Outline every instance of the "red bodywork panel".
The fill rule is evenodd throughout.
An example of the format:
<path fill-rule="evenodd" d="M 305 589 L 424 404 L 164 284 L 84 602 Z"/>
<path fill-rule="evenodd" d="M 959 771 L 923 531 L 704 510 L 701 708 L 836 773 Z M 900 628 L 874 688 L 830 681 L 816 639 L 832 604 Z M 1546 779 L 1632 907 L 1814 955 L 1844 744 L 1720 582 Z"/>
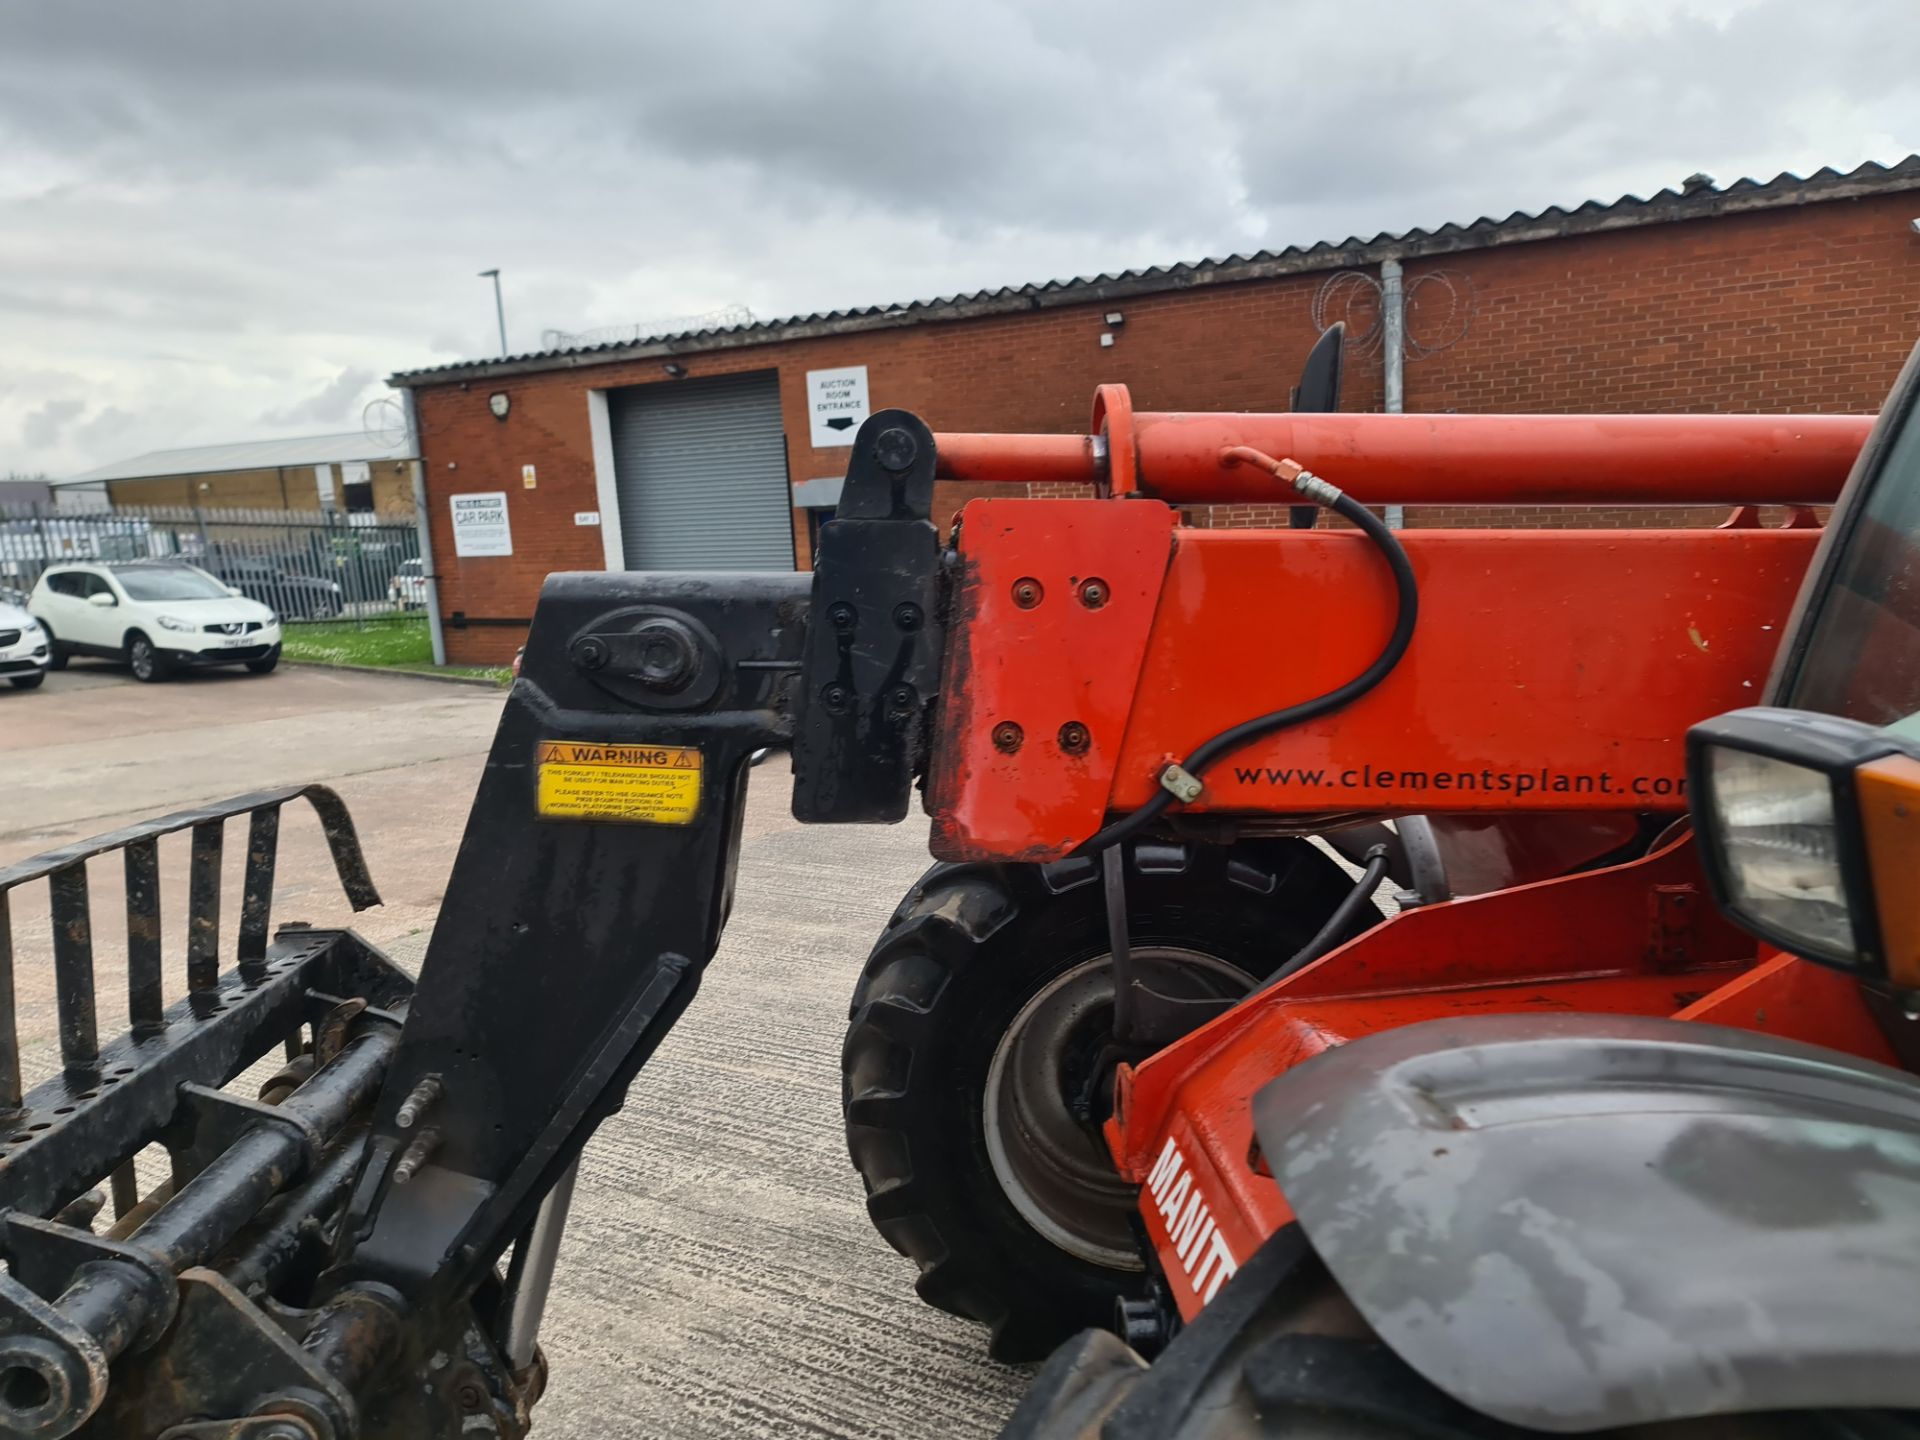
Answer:
<path fill-rule="evenodd" d="M 1421 611 L 1411 650 L 1384 683 L 1347 709 L 1256 743 L 1212 767 L 1196 809 L 1309 816 L 1358 812 L 1683 811 L 1684 731 L 1695 722 L 1756 700 L 1819 532 L 1744 528 L 1688 531 L 1413 531 L 1402 536 L 1420 585 Z M 1149 800 L 1165 765 L 1229 726 L 1334 688 L 1365 668 L 1382 647 L 1394 616 L 1391 580 L 1377 551 L 1355 531 L 1221 531 L 1178 528 L 1164 504 L 1138 498 L 1106 501 L 975 500 L 961 515 L 961 615 L 951 631 L 929 802 L 937 857 L 1058 859 L 1094 833 L 1108 816 Z M 1085 727 L 1084 752 L 1063 743 L 1068 725 Z M 1089 579 L 1108 599 L 1086 604 Z M 1008 750 L 1008 724 L 1023 738 Z"/>
<path fill-rule="evenodd" d="M 1293 1218 L 1256 1151 L 1251 1111 L 1253 1096 L 1275 1075 L 1328 1049 L 1373 1032 L 1444 1016 L 1552 1010 L 1668 1016 L 1763 1030 L 1890 1064 L 1896 1062 L 1852 979 L 1783 955 L 1756 960 L 1755 942 L 1723 921 L 1706 896 L 1689 836 L 1639 861 L 1401 913 L 1274 988 L 1120 1075 L 1108 1138 L 1121 1174 L 1142 1186 L 1141 1211 L 1183 1315 L 1197 1313 L 1222 1273 L 1230 1274 L 1262 1240 Z"/>

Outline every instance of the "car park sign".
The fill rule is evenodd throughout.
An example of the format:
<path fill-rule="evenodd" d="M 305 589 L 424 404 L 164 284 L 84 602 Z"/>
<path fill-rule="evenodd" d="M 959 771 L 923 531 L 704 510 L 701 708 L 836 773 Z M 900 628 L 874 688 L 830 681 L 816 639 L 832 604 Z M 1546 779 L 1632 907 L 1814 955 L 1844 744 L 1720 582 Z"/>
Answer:
<path fill-rule="evenodd" d="M 450 501 L 456 555 L 463 557 L 507 556 L 513 554 L 505 491 L 453 495 Z"/>

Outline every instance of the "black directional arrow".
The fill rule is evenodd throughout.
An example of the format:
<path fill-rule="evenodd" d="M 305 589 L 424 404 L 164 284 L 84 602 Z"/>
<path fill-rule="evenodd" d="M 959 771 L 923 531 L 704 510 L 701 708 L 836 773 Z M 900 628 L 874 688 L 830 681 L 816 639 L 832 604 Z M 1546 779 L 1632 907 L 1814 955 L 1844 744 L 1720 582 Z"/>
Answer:
<path fill-rule="evenodd" d="M 848 416 L 838 416 L 825 420 L 826 427 L 835 430 L 844 430 L 852 427 L 855 423 L 853 418 Z"/>

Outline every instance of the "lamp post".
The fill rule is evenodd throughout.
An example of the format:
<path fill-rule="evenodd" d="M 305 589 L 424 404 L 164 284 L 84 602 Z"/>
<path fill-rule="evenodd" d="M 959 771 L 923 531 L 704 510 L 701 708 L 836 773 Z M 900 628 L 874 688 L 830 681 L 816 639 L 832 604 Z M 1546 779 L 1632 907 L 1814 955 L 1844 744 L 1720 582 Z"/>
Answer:
<path fill-rule="evenodd" d="M 508 353 L 507 337 L 504 317 L 504 308 L 501 292 L 500 271 L 497 267 L 479 273 L 479 278 L 492 278 L 495 294 L 501 353 L 504 359 Z"/>

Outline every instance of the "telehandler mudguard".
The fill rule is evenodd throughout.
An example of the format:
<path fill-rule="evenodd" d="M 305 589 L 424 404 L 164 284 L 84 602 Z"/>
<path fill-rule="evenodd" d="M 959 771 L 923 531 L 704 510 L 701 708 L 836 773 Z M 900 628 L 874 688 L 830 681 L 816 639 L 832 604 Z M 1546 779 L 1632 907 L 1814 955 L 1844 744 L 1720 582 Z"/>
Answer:
<path fill-rule="evenodd" d="M 1530 1429 L 1580 1433 L 1719 1413 L 1920 1406 L 1911 1342 L 1920 1322 L 1920 1081 L 1902 1070 L 1750 1030 L 1642 1016 L 1575 1014 L 1440 1019 L 1364 1037 L 1288 1071 L 1257 1093 L 1253 1113 L 1262 1148 L 1313 1249 L 1374 1332 L 1424 1379 L 1480 1414 Z"/>

